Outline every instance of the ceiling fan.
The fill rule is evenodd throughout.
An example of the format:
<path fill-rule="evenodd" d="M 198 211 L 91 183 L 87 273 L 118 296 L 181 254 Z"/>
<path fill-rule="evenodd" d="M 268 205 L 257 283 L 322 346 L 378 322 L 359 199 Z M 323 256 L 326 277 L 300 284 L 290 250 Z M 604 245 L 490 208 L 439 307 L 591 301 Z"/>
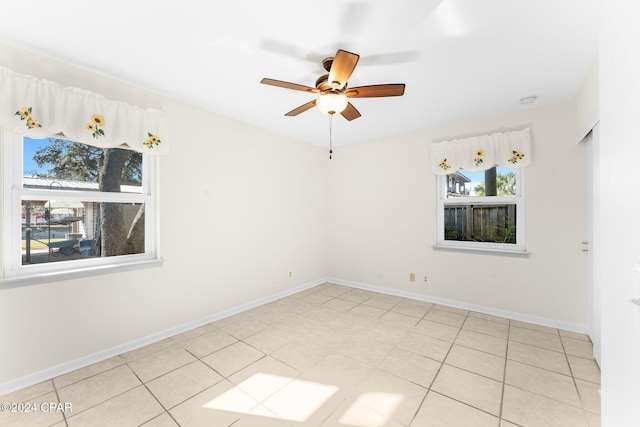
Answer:
<path fill-rule="evenodd" d="M 339 113 L 346 119 L 350 121 L 361 116 L 360 112 L 349 102 L 349 98 L 364 98 L 400 96 L 404 95 L 405 83 L 371 85 L 349 88 L 347 84 L 360 58 L 358 54 L 339 49 L 334 57 L 328 57 L 323 60 L 323 67 L 328 73 L 316 79 L 315 88 L 303 85 L 267 78 L 262 78 L 261 83 L 274 86 L 316 94 L 318 97 L 288 112 L 284 116 L 296 116 L 316 106 L 324 113 L 331 115 Z"/>

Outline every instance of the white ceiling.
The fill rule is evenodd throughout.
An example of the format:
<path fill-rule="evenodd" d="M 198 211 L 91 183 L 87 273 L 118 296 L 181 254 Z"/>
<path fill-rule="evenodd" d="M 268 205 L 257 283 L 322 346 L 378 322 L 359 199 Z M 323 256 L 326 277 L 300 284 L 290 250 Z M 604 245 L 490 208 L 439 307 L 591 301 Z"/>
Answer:
<path fill-rule="evenodd" d="M 332 125 L 335 146 L 412 132 L 441 124 L 525 108 L 518 99 L 532 95 L 539 96 L 534 106 L 572 99 L 597 53 L 598 0 L 334 0 L 314 1 L 292 0 L 235 0 L 231 1 L 175 0 L 111 0 L 97 3 L 80 0 L 32 0 L 28 2 L 4 1 L 0 18 L 0 41 L 106 75 L 151 91 L 314 144 L 328 145 L 328 118 L 314 108 L 296 117 L 284 117 L 286 112 L 313 99 L 311 94 L 259 84 L 263 76 L 314 87 L 316 78 L 325 73 L 320 62 L 340 48 L 362 55 L 348 86 L 388 83 L 407 83 L 404 97 L 351 100 L 363 116 L 350 122 L 336 116 Z"/>

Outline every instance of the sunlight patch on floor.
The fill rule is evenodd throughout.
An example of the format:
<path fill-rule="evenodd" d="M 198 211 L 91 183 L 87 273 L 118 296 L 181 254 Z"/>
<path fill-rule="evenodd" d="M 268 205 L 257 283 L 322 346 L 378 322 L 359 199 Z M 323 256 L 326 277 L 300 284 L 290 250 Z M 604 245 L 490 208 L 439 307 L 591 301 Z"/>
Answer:
<path fill-rule="evenodd" d="M 286 377 L 263 373 L 258 373 L 205 404 L 204 408 L 275 418 L 291 421 L 303 422 L 307 420 L 335 394 L 339 388 L 335 386 Z"/>
<path fill-rule="evenodd" d="M 377 392 L 370 392 L 361 394 L 358 398 L 345 412 L 339 420 L 339 424 L 358 427 L 384 427 L 391 419 L 393 414 L 397 409 L 403 399 L 401 395 L 389 393 Z"/>

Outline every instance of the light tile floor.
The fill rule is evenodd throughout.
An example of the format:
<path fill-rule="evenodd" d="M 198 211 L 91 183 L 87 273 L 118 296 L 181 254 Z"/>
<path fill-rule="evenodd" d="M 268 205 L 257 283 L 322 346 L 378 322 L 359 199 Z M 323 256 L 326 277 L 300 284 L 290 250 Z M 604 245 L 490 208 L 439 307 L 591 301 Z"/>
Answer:
<path fill-rule="evenodd" d="M 33 402 L 37 411 L 30 413 L 0 413 L 0 426 L 164 426 L 267 427 L 320 426 L 324 427 L 479 426 L 511 427 L 516 426 L 596 426 L 600 424 L 599 372 L 588 336 L 464 310 L 330 284 L 325 284 L 87 367 L 2 397 L 3 402 Z M 72 403 L 72 411 L 42 410 L 42 403 Z"/>

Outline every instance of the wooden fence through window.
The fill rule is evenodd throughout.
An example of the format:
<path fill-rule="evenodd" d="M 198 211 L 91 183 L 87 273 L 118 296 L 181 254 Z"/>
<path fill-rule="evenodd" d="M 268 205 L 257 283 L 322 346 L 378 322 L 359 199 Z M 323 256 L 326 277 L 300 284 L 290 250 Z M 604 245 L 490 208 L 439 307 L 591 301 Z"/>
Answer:
<path fill-rule="evenodd" d="M 516 204 L 498 204 L 492 205 L 482 204 L 476 205 L 466 204 L 458 205 L 445 205 L 444 210 L 445 240 L 469 241 L 516 244 Z"/>

